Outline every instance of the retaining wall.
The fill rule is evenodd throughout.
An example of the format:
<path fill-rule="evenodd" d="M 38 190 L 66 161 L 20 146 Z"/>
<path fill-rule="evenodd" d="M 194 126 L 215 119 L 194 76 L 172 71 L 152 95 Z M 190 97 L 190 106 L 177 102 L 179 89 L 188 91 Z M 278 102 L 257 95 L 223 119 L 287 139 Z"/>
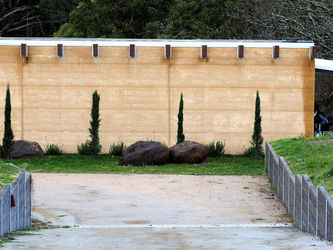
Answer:
<path fill-rule="evenodd" d="M 13 184 L 7 184 L 3 186 L 0 192 L 0 236 L 3 236 L 4 234 L 29 227 L 31 227 L 31 173 L 25 172 L 20 172 Z"/>
<path fill-rule="evenodd" d="M 313 43 L 302 42 L 292 43 L 281 41 L 234 41 L 212 40 L 179 41 L 175 40 L 136 40 L 94 39 L 0 38 L 0 120 L 3 120 L 3 106 L 5 102 L 6 86 L 10 84 L 12 107 L 12 126 L 16 139 L 36 141 L 44 148 L 49 144 L 57 144 L 67 153 L 77 153 L 77 145 L 89 139 L 89 127 L 92 92 L 97 89 L 101 97 L 100 104 L 100 141 L 103 153 L 108 153 L 110 145 L 121 141 L 128 145 L 140 140 L 156 140 L 171 146 L 177 142 L 177 118 L 181 91 L 184 96 L 184 131 L 187 139 L 207 144 L 215 140 L 225 140 L 227 154 L 242 154 L 250 145 L 249 141 L 253 131 L 253 127 L 256 91 L 260 92 L 263 137 L 269 140 L 303 135 L 313 136 L 315 60 L 309 58 L 310 49 Z M 200 58 L 200 48 L 204 45 L 208 46 L 208 58 Z M 167 44 L 171 45 L 171 58 L 165 58 L 164 51 Z M 272 58 L 272 49 L 280 45 L 279 58 Z M 21 44 L 27 44 L 27 57 L 22 58 L 20 52 L 22 48 Z M 244 45 L 243 58 L 236 57 L 239 45 Z M 92 44 L 98 44 L 98 58 L 92 55 Z M 135 44 L 135 57 L 129 56 L 130 44 Z M 61 57 L 57 55 L 57 44 L 62 44 L 63 53 Z M 0 123 L 1 131 L 4 123 Z"/>
<path fill-rule="evenodd" d="M 314 187 L 307 175 L 294 175 L 283 157 L 277 157 L 270 143 L 266 142 L 265 165 L 265 170 L 272 185 L 275 189 L 278 196 L 286 208 L 290 216 L 293 218 L 294 226 L 304 231 L 328 240 L 333 240 L 333 200 L 324 187 L 318 186 L 318 188 Z"/>

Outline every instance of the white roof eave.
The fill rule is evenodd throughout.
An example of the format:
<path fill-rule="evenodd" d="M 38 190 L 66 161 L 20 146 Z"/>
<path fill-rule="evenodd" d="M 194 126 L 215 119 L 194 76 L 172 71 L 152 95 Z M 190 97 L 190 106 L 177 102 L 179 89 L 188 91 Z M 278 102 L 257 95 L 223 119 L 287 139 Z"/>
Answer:
<path fill-rule="evenodd" d="M 245 40 L 173 40 L 131 39 L 79 39 L 71 38 L 67 39 L 61 38 L 0 38 L 0 46 L 19 46 L 22 44 L 26 44 L 29 46 L 55 46 L 58 44 L 62 44 L 65 46 L 92 46 L 95 42 L 100 46 L 109 46 L 120 47 L 129 46 L 130 44 L 134 44 L 139 47 L 164 47 L 167 43 L 173 47 L 201 47 L 201 45 L 206 45 L 209 47 L 220 47 L 224 48 L 233 47 L 238 47 L 238 45 L 244 45 L 244 47 L 253 48 L 270 48 L 273 46 L 280 46 L 280 48 L 309 48 L 314 45 L 314 43 L 305 41 L 299 42 L 277 41 L 267 41 Z"/>
<path fill-rule="evenodd" d="M 326 71 L 330 71 L 333 72 L 333 60 L 319 59 L 315 59 L 315 69 L 320 70 Z"/>

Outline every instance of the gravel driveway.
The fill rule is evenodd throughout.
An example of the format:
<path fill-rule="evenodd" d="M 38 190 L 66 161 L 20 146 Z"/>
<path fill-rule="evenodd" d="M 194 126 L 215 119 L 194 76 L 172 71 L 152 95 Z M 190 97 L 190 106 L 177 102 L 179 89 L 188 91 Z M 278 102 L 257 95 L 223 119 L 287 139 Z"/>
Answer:
<path fill-rule="evenodd" d="M 5 244 L 6 249 L 28 248 L 45 249 L 201 249 L 245 249 L 280 248 L 298 249 L 333 248 L 331 244 L 291 228 L 290 219 L 281 203 L 273 194 L 266 177 L 232 176 L 138 175 L 83 174 L 33 174 L 33 216 L 41 220 L 50 221 L 55 225 L 66 226 L 70 228 L 45 229 L 28 236 L 20 236 L 15 240 Z"/>
<path fill-rule="evenodd" d="M 262 223 L 291 222 L 279 200 L 275 199 L 266 178 L 262 177 L 236 176 L 213 176 L 147 175 L 71 174 L 33 174 L 33 200 L 34 211 L 57 224 L 69 224 L 108 225 L 131 224 L 137 222 L 148 224 L 211 224 L 234 223 Z M 66 216 L 59 217 L 61 212 Z"/>

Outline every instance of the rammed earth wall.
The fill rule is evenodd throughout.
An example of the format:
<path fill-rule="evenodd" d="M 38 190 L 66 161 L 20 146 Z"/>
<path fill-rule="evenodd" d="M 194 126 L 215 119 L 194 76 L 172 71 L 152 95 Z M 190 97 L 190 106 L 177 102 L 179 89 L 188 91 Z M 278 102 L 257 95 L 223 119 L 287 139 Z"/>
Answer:
<path fill-rule="evenodd" d="M 100 94 L 100 114 L 101 118 L 100 137 L 103 153 L 108 152 L 110 144 L 122 141 L 128 145 L 140 140 L 156 140 L 171 146 L 176 143 L 178 105 L 181 92 L 184 96 L 184 132 L 187 139 L 206 144 L 215 140 L 225 140 L 227 154 L 241 154 L 248 147 L 253 128 L 256 90 L 260 91 L 263 135 L 266 140 L 304 135 L 313 136 L 313 125 L 315 61 L 311 55 L 313 42 L 199 40 L 191 41 L 167 40 L 126 40 L 104 39 L 49 39 L 33 38 L 22 39 L 0 38 L 0 121 L 2 119 L 6 85 L 10 83 L 12 106 L 12 122 L 15 138 L 39 142 L 43 148 L 48 144 L 58 144 L 67 153 L 75 153 L 78 145 L 89 138 L 89 126 L 92 92 L 97 89 Z M 0 123 L 0 131 L 4 124 Z"/>
<path fill-rule="evenodd" d="M 324 187 L 319 186 L 318 188 L 314 187 L 307 175 L 292 174 L 292 172 L 283 157 L 277 157 L 270 143 L 266 142 L 265 163 L 265 170 L 272 185 L 275 189 L 278 196 L 285 206 L 288 212 L 293 219 L 295 226 L 305 232 L 308 232 L 312 234 L 328 240 L 333 240 L 333 200 Z"/>
<path fill-rule="evenodd" d="M 29 227 L 31 227 L 31 173 L 25 172 L 20 172 L 13 184 L 9 185 L 9 184 L 4 185 L 0 191 L 0 236 L 2 236 L 6 233 L 12 232 Z"/>

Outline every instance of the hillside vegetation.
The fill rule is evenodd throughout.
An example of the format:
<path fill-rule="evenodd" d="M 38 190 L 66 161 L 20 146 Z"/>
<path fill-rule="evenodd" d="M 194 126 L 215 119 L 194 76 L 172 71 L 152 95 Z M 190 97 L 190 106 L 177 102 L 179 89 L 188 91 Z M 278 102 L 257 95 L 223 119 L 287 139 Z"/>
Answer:
<path fill-rule="evenodd" d="M 279 156 L 283 156 L 289 165 L 294 174 L 307 174 L 311 179 L 314 185 L 324 186 L 329 193 L 333 196 L 333 139 L 328 137 L 324 137 L 308 138 L 300 137 L 298 138 L 293 138 L 277 140 L 271 142 L 275 152 Z"/>

